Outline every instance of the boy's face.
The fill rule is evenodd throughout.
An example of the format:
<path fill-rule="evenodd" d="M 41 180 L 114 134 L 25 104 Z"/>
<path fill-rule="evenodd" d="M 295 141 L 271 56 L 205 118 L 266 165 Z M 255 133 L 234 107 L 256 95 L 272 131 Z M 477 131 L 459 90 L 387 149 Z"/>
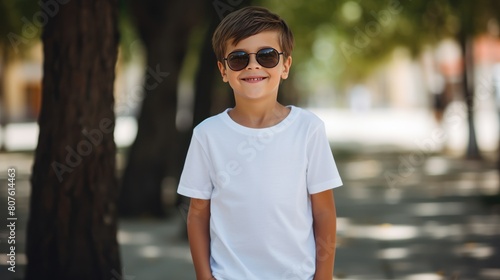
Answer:
<path fill-rule="evenodd" d="M 283 55 L 279 55 L 279 62 L 274 68 L 268 68 L 264 67 L 257 62 L 255 53 L 264 48 L 274 48 L 280 53 L 283 51 L 279 44 L 279 33 L 276 31 L 265 31 L 249 37 L 241 41 L 236 46 L 228 41 L 225 56 L 226 59 L 230 53 L 237 51 L 243 51 L 247 53 L 251 53 L 249 57 L 249 63 L 245 68 L 239 71 L 234 71 L 228 67 L 228 62 L 224 60 L 224 63 L 218 62 L 218 66 L 224 82 L 228 82 L 233 90 L 235 95 L 235 100 L 244 99 L 250 99 L 254 100 L 258 99 L 273 98 L 275 101 L 281 79 L 287 79 L 292 62 L 291 56 L 285 59 Z"/>

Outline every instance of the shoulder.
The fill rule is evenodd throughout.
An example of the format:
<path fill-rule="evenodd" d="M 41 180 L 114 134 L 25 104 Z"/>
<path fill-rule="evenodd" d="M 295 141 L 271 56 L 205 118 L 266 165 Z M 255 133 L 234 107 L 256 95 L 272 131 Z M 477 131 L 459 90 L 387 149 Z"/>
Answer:
<path fill-rule="evenodd" d="M 206 134 L 214 133 L 218 133 L 220 129 L 222 129 L 224 125 L 223 117 L 223 114 L 226 114 L 226 110 L 218 114 L 207 118 L 197 125 L 193 130 L 193 134 L 197 136 L 208 135 Z"/>
<path fill-rule="evenodd" d="M 209 130 L 220 127 L 224 124 L 223 117 L 227 112 L 228 109 L 224 110 L 224 111 L 212 116 L 207 118 L 197 125 L 194 129 L 196 131 L 202 131 Z"/>
<path fill-rule="evenodd" d="M 314 130 L 320 128 L 324 127 L 324 123 L 322 119 L 320 119 L 317 115 L 310 111 L 309 110 L 298 107 L 294 107 L 293 109 L 299 111 L 298 117 L 297 119 L 300 123 L 300 124 L 308 127 L 309 128 Z"/>

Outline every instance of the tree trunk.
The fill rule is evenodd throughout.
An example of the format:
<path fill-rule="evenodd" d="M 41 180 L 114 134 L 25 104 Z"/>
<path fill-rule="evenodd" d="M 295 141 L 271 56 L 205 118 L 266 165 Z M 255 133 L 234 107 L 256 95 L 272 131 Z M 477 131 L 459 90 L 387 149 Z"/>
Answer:
<path fill-rule="evenodd" d="M 178 177 L 180 171 L 178 167 L 178 150 L 179 134 L 176 128 L 177 98 L 177 90 L 179 74 L 187 51 L 189 35 L 199 19 L 201 0 L 192 2 L 187 6 L 185 1 L 179 1 L 149 0 L 145 1 L 135 0 L 132 5 L 139 34 L 145 45 L 147 53 L 147 67 L 144 87 L 145 95 L 138 120 L 138 131 L 137 136 L 129 151 L 128 160 L 122 180 L 122 184 L 120 200 L 120 212 L 122 216 L 150 216 L 161 217 L 165 215 L 162 203 L 161 194 L 162 182 L 167 175 Z"/>
<path fill-rule="evenodd" d="M 462 80 L 463 92 L 466 104 L 467 112 L 467 120 L 469 132 L 468 146 L 466 152 L 466 159 L 481 159 L 481 155 L 477 144 L 474 120 L 474 101 L 475 97 L 474 90 L 474 68 L 473 45 L 472 34 L 474 34 L 475 20 L 474 22 L 475 9 L 475 5 L 466 5 L 467 1 L 462 1 L 456 5 L 458 5 L 461 19 L 461 27 L 458 36 L 458 40 L 463 52 L 463 63 L 464 67 L 463 71 Z"/>
<path fill-rule="evenodd" d="M 460 43 L 463 51 L 464 65 L 463 76 L 462 80 L 464 97 L 465 99 L 467 111 L 467 120 L 469 132 L 469 136 L 466 154 L 466 159 L 481 159 L 480 151 L 477 143 L 476 136 L 474 120 L 474 72 L 473 74 L 474 66 L 472 44 L 472 42 L 464 32 L 460 36 Z"/>
<path fill-rule="evenodd" d="M 192 134 L 192 129 L 205 119 L 211 115 L 212 106 L 214 94 L 214 82 L 219 78 L 216 58 L 212 46 L 212 35 L 219 22 L 214 10 L 212 15 L 208 17 L 208 27 L 204 36 L 199 55 L 199 62 L 194 81 L 194 90 L 193 113 L 192 111 L 193 121 L 192 128 L 186 131 L 180 132 L 180 137 L 177 161 L 178 170 L 182 170 Z M 187 214 L 189 199 L 183 196 L 177 195 L 176 204 L 175 206 L 181 211 L 183 215 Z M 183 227 L 186 238 L 187 236 L 187 228 Z M 208 9 L 212 8 L 207 6 Z"/>
<path fill-rule="evenodd" d="M 197 125 L 211 115 L 213 92 L 215 79 L 221 79 L 221 78 L 218 72 L 216 56 L 212 48 L 212 35 L 219 22 L 215 14 L 210 17 L 209 27 L 205 35 L 200 53 L 199 63 L 195 79 L 195 92 L 193 116 L 193 127 Z"/>
<path fill-rule="evenodd" d="M 32 186 L 27 236 L 27 252 L 28 264 L 25 279 L 62 279 L 81 280 L 96 279 L 107 280 L 120 278 L 121 266 L 117 238 L 116 203 L 118 188 L 115 172 L 115 160 L 116 148 L 113 136 L 115 122 L 113 88 L 118 41 L 117 18 L 117 0 L 75 0 L 59 6 L 59 12 L 48 20 L 42 35 L 44 46 L 44 68 L 42 106 L 38 121 L 40 131 L 31 181 Z"/>

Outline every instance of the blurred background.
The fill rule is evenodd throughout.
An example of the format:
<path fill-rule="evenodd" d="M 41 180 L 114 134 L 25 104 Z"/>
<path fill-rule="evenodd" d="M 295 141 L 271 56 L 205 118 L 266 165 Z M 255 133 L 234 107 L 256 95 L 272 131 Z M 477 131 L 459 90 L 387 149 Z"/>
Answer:
<path fill-rule="evenodd" d="M 176 195 L 177 184 L 193 127 L 207 117 L 218 113 L 233 104 L 231 89 L 221 81 L 211 46 L 211 36 L 219 21 L 230 12 L 249 5 L 263 6 L 284 17 L 295 35 L 292 74 L 280 87 L 280 103 L 301 106 L 316 113 L 326 123 L 327 133 L 345 186 L 335 190 L 338 218 L 338 238 L 335 277 L 341 279 L 500 279 L 500 182 L 499 178 L 500 80 L 500 2 L 494 0 L 368 1 L 342 0 L 280 1 L 274 0 L 146 1 L 122 0 L 115 5 L 119 43 L 113 86 L 116 150 L 109 150 L 116 161 L 116 220 L 121 268 L 111 269 L 112 279 L 195 279 L 184 224 L 189 201 Z M 47 22 L 65 12 L 64 7 L 69 1 L 47 1 L 41 2 L 0 0 L 0 92 L 1 220 L 7 221 L 7 168 L 16 168 L 16 211 L 18 219 L 16 230 L 16 273 L 8 272 L 8 230 L 0 230 L 0 276 L 4 279 L 23 279 L 27 264 L 25 240 L 30 237 L 27 225 L 30 214 L 30 201 L 43 198 L 33 198 L 30 180 L 37 147 L 41 150 L 37 120 L 42 108 L 44 50 L 41 35 Z M 68 110 L 94 110 L 85 106 Z M 94 14 L 88 13 L 86 19 L 92 21 Z"/>

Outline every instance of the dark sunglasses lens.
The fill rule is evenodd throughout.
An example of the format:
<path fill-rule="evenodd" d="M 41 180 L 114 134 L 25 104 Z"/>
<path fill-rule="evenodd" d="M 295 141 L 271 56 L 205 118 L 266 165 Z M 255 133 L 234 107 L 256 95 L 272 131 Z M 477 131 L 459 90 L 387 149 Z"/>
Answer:
<path fill-rule="evenodd" d="M 236 53 L 231 53 L 228 57 L 228 64 L 231 69 L 235 71 L 238 71 L 243 69 L 248 65 L 249 61 L 249 56 L 247 53 L 243 52 L 234 52 Z"/>
<path fill-rule="evenodd" d="M 278 64 L 279 60 L 279 54 L 275 49 L 269 48 L 267 49 L 263 49 L 258 51 L 256 55 L 257 62 L 264 67 L 268 68 L 272 68 L 276 66 Z"/>

